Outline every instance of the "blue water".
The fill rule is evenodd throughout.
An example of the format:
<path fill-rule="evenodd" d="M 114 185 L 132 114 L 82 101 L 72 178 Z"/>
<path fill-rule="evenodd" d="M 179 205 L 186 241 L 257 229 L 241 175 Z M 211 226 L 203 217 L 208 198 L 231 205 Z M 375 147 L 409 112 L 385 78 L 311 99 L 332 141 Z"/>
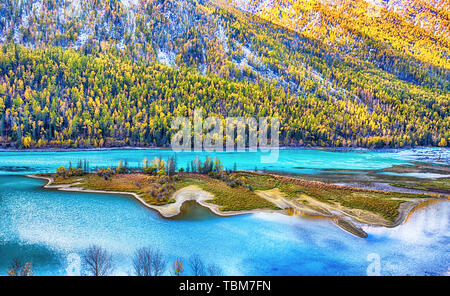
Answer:
<path fill-rule="evenodd" d="M 441 275 L 450 273 L 450 202 L 435 203 L 414 213 L 406 223 L 394 229 L 378 227 L 364 227 L 370 236 L 366 239 L 358 238 L 342 230 L 327 220 L 313 220 L 276 214 L 254 214 L 223 218 L 208 214 L 202 215 L 202 219 L 188 219 L 166 220 L 127 196 L 103 194 L 71 193 L 41 189 L 43 181 L 17 176 L 0 176 L 0 274 L 5 274 L 12 258 L 16 257 L 33 262 L 36 275 L 54 275 L 79 274 L 79 254 L 92 243 L 102 246 L 114 255 L 115 274 L 131 274 L 131 256 L 138 247 L 147 246 L 158 248 L 171 260 L 180 257 L 186 258 L 195 253 L 199 254 L 205 262 L 219 264 L 227 275 L 366 275 L 379 258 L 380 274 L 385 275 L 419 275 L 436 274 Z M 301 150 L 287 152 L 275 166 L 291 168 L 298 166 L 314 169 L 329 168 L 345 168 L 354 165 L 362 169 L 388 166 L 414 159 L 412 153 L 404 151 L 390 155 L 373 152 L 333 152 Z M 11 174 L 8 170 L 10 165 L 28 167 L 25 173 L 51 171 L 70 155 L 75 159 L 81 157 L 99 164 L 113 162 L 126 156 L 128 160 L 139 159 L 151 151 L 101 151 L 103 152 L 19 153 L 6 152 L 0 155 L 0 165 L 6 168 L 2 174 Z M 250 156 L 237 154 L 242 165 L 251 165 Z M 232 154 L 224 163 L 233 163 Z M 156 154 L 169 153 L 165 151 L 152 152 Z"/>
<path fill-rule="evenodd" d="M 268 154 L 261 152 L 220 152 L 216 153 L 196 152 L 190 152 L 176 153 L 178 166 L 186 168 L 189 162 L 198 156 L 203 160 L 206 156 L 219 157 L 225 168 L 232 169 L 234 165 L 240 170 L 264 170 L 304 174 L 318 173 L 323 169 L 345 169 L 368 170 L 388 168 L 394 165 L 405 164 L 411 161 L 424 161 L 437 160 L 445 162 L 450 161 L 450 149 L 421 148 L 405 150 L 395 150 L 386 152 L 366 150 L 358 150 L 342 152 L 335 152 L 313 149 L 279 149 L 279 156 L 275 162 L 261 163 L 261 156 Z M 161 157 L 166 159 L 175 154 L 172 150 L 152 149 L 141 149 L 137 150 L 107 150 L 85 151 L 43 152 L 18 152 L 0 151 L 0 174 L 17 174 L 54 172 L 60 165 L 69 166 L 69 162 L 75 167 L 80 160 L 87 160 L 91 168 L 112 166 L 116 167 L 119 161 L 127 161 L 130 167 L 141 167 L 145 157 L 150 161 L 155 157 Z"/>

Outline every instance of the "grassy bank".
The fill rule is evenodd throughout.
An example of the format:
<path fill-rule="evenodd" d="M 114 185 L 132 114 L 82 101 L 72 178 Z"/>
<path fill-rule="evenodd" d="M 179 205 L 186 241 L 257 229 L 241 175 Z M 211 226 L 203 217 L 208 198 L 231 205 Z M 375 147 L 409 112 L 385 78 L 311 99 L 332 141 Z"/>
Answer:
<path fill-rule="evenodd" d="M 215 197 L 207 202 L 220 206 L 220 210 L 224 212 L 231 211 L 240 211 L 258 209 L 280 209 L 277 205 L 257 194 L 261 191 L 269 191 L 277 188 L 284 199 L 294 204 L 306 205 L 318 202 L 326 206 L 322 209 L 336 209 L 352 211 L 359 210 L 380 216 L 385 220 L 392 222 L 398 217 L 400 204 L 411 198 L 430 197 L 425 195 L 388 192 L 369 190 L 338 186 L 320 182 L 315 182 L 268 174 L 245 172 L 221 173 L 220 176 L 195 173 L 178 173 L 170 177 L 166 176 L 154 176 L 141 173 L 123 174 L 111 174 L 108 178 L 94 173 L 84 174 L 80 176 L 62 177 L 55 174 L 47 174 L 54 179 L 53 184 L 72 184 L 72 186 L 87 189 L 109 191 L 132 192 L 140 195 L 149 205 L 162 205 L 174 202 L 172 197 L 174 192 L 188 186 L 194 185 L 210 193 Z"/>
<path fill-rule="evenodd" d="M 182 174 L 179 181 L 177 183 L 177 188 L 182 188 L 191 185 L 195 185 L 208 192 L 212 193 L 215 197 L 209 202 L 220 206 L 220 211 L 237 211 L 257 209 L 280 209 L 272 203 L 260 197 L 247 187 L 243 186 L 230 187 L 226 182 L 205 175 L 197 174 Z"/>
<path fill-rule="evenodd" d="M 80 176 L 74 176 L 67 178 L 59 177 L 55 174 L 47 174 L 46 176 L 54 178 L 54 185 L 69 184 L 86 189 L 109 191 L 131 192 L 139 194 L 146 202 L 152 205 L 163 205 L 174 201 L 171 197 L 175 191 L 191 185 L 195 185 L 204 190 L 213 194 L 214 198 L 208 202 L 219 205 L 221 211 L 237 211 L 257 209 L 280 209 L 272 203 L 260 197 L 247 188 L 242 186 L 232 187 L 228 186 L 224 181 L 201 174 L 185 173 L 180 173 L 171 177 L 161 177 L 142 174 L 116 174 L 112 175 L 107 179 L 96 174 L 91 173 Z M 164 187 L 163 191 L 160 187 Z"/>
<path fill-rule="evenodd" d="M 174 180 L 156 177 L 143 174 L 113 174 L 106 179 L 102 176 L 93 173 L 80 176 L 74 176 L 66 178 L 58 176 L 55 174 L 48 174 L 47 176 L 54 178 L 53 184 L 57 185 L 66 184 L 73 184 L 73 186 L 81 187 L 87 189 L 109 191 L 130 192 L 138 194 L 148 203 L 152 205 L 163 205 L 174 201 L 170 197 L 175 191 Z"/>
<path fill-rule="evenodd" d="M 246 181 L 246 182 L 256 190 L 268 190 L 277 188 L 285 194 L 286 198 L 293 199 L 303 203 L 308 203 L 308 198 L 312 198 L 321 202 L 337 205 L 351 209 L 358 209 L 378 214 L 389 221 L 393 221 L 397 218 L 399 205 L 404 202 L 406 198 L 427 197 L 423 195 L 377 191 L 360 189 L 349 187 L 338 186 L 320 182 L 307 181 L 303 180 L 280 176 L 249 173 L 239 173 Z"/>
<path fill-rule="evenodd" d="M 450 193 L 450 178 L 441 178 L 443 179 L 432 180 L 408 182 L 400 182 L 390 183 L 390 185 L 398 187 L 401 187 L 411 189 L 430 191 L 442 192 L 446 193 Z"/>

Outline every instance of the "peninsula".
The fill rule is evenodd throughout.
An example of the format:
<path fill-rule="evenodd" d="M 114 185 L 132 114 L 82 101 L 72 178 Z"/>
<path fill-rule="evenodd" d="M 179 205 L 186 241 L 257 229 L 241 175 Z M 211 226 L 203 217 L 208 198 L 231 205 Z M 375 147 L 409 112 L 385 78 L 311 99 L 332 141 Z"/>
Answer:
<path fill-rule="evenodd" d="M 402 223 L 413 208 L 423 202 L 444 197 L 438 195 L 416 194 L 371 190 L 335 185 L 266 173 L 257 172 L 224 170 L 219 160 L 208 158 L 203 162 L 197 158 L 188 169 L 181 168 L 175 173 L 175 159 L 170 158 L 167 162 L 156 157 L 150 164 L 145 160 L 142 168 L 129 168 L 121 162 L 113 169 L 104 167 L 91 173 L 86 164 L 79 164 L 77 168 L 58 168 L 56 173 L 33 175 L 28 176 L 48 180 L 44 188 L 68 191 L 122 194 L 130 195 L 147 207 L 157 211 L 160 215 L 166 218 L 178 215 L 184 202 L 193 200 L 220 216 L 228 216 L 259 212 L 277 212 L 292 216 L 325 217 L 330 219 L 346 231 L 361 237 L 367 236 L 360 226 L 364 224 L 394 227 Z"/>

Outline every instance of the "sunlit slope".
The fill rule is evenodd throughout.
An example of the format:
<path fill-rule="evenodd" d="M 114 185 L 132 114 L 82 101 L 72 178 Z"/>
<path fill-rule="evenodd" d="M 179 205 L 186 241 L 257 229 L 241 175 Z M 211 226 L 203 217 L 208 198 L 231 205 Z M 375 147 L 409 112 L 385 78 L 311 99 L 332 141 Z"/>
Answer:
<path fill-rule="evenodd" d="M 232 0 L 230 3 L 241 9 L 255 14 L 265 19 L 301 33 L 306 36 L 324 40 L 326 44 L 350 52 L 360 47 L 362 43 L 373 41 L 425 62 L 448 69 L 450 68 L 449 35 L 449 5 L 443 1 L 435 1 L 434 6 L 421 1 L 411 0 L 388 1 L 374 0 L 277 0 L 270 1 L 264 0 Z"/>

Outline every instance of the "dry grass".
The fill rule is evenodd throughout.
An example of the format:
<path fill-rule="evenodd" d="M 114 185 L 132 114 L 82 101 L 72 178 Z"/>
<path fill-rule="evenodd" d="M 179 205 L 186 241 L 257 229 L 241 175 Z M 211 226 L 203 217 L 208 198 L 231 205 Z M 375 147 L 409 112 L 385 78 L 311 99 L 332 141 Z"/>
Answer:
<path fill-rule="evenodd" d="M 86 174 L 86 175 L 67 178 L 57 177 L 53 174 L 54 180 L 53 184 L 65 184 L 80 183 L 78 186 L 88 189 L 108 191 L 131 192 L 139 194 L 147 203 L 155 205 L 161 205 L 173 202 L 170 198 L 175 191 L 175 187 L 171 185 L 174 180 L 167 178 L 161 185 L 161 180 L 159 177 L 142 174 L 116 174 L 112 175 L 107 179 L 96 174 Z M 164 192 L 160 190 L 164 188 Z"/>
<path fill-rule="evenodd" d="M 417 189 L 419 190 L 444 192 L 445 193 L 450 192 L 450 179 L 448 178 L 442 178 L 442 179 L 427 181 L 404 182 L 404 183 L 399 182 L 395 183 L 391 183 L 390 185 L 394 186 L 407 188 L 412 189 Z"/>
<path fill-rule="evenodd" d="M 319 182 L 309 181 L 281 176 L 269 175 L 253 173 L 237 173 L 246 179 L 245 183 L 250 185 L 256 190 L 269 190 L 275 188 L 279 189 L 289 198 L 297 198 L 303 194 L 323 202 L 339 204 L 344 207 L 365 210 L 382 215 L 385 218 L 390 221 L 394 221 L 398 215 L 398 210 L 399 206 L 403 201 L 397 198 L 411 198 L 424 197 L 424 195 L 387 192 L 360 189 L 349 187 L 340 186 Z"/>
<path fill-rule="evenodd" d="M 133 192 L 139 194 L 150 204 L 160 205 L 173 202 L 171 197 L 176 190 L 192 185 L 196 185 L 202 189 L 213 194 L 214 198 L 209 202 L 219 205 L 221 211 L 234 211 L 258 209 L 279 209 L 274 204 L 255 194 L 255 190 L 267 190 L 278 188 L 287 198 L 301 200 L 301 196 L 304 195 L 323 202 L 340 205 L 347 208 L 365 210 L 378 214 L 390 221 L 394 221 L 398 215 L 399 206 L 403 201 L 398 198 L 427 197 L 423 195 L 375 191 L 339 186 L 319 182 L 309 181 L 274 175 L 244 172 L 232 173 L 231 177 L 240 179 L 243 185 L 232 187 L 224 181 L 201 174 L 185 173 L 180 173 L 174 178 L 151 176 L 143 174 L 114 174 L 107 180 L 95 174 L 88 174 L 81 177 L 73 177 L 65 179 L 55 178 L 55 184 L 67 184 L 79 182 L 83 188 L 110 191 Z"/>
<path fill-rule="evenodd" d="M 230 187 L 223 181 L 209 177 L 209 176 L 197 174 L 179 174 L 180 180 L 177 184 L 177 188 L 182 188 L 191 185 L 195 185 L 208 192 L 213 193 L 214 198 L 208 202 L 219 205 L 221 211 L 234 211 L 258 209 L 280 209 L 270 202 L 260 197 L 247 188 L 241 186 L 237 187 Z"/>

